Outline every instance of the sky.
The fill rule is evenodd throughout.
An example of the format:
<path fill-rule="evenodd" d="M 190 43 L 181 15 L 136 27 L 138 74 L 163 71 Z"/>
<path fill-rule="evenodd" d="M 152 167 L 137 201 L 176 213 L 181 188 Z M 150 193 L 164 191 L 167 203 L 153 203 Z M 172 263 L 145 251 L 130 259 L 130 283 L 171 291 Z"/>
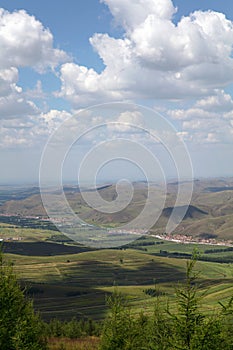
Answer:
<path fill-rule="evenodd" d="M 233 7 L 231 1 L 151 0 L 61 0 L 57 1 L 15 0 L 0 0 L 0 184 L 11 183 L 33 183 L 38 181 L 42 156 L 52 139 L 56 153 L 60 152 L 59 143 L 62 139 L 70 153 L 64 160 L 64 179 L 69 181 L 77 179 L 77 169 L 85 156 L 99 144 L 104 144 L 104 153 L 108 153 L 116 140 L 126 139 L 131 141 L 131 153 L 134 160 L 134 145 L 142 144 L 158 158 L 167 177 L 175 177 L 174 166 L 167 166 L 163 148 L 172 153 L 181 139 L 190 154 L 194 177 L 233 176 L 233 59 L 232 55 L 233 39 Z M 123 151 L 126 145 L 121 142 L 121 150 L 110 168 L 109 159 L 98 173 L 100 179 L 127 177 L 143 178 L 143 165 L 135 168 L 126 165 Z M 155 120 L 145 124 L 157 128 L 164 121 L 169 125 L 162 147 L 148 136 L 148 130 L 142 131 L 144 123 L 143 117 Z M 145 110 L 137 105 L 154 110 L 154 116 L 144 116 Z M 78 131 L 83 136 L 74 142 L 73 133 Z M 123 109 L 118 107 L 119 102 L 125 104 Z M 101 122 L 103 129 L 96 129 Z"/>

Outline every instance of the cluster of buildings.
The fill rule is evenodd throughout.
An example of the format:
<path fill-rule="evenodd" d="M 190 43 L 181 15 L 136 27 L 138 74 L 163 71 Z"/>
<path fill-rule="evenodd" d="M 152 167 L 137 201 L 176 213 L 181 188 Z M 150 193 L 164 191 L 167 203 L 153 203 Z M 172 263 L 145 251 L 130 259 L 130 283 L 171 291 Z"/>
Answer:
<path fill-rule="evenodd" d="M 181 234 L 175 234 L 171 235 L 167 234 L 163 234 L 161 235 L 157 235 L 153 236 L 155 237 L 162 240 L 174 242 L 178 243 L 189 244 L 203 244 L 208 245 L 227 246 L 231 247 L 233 246 L 232 241 L 216 241 L 216 239 L 211 238 L 207 239 L 199 238 L 194 238 L 194 237 Z"/>

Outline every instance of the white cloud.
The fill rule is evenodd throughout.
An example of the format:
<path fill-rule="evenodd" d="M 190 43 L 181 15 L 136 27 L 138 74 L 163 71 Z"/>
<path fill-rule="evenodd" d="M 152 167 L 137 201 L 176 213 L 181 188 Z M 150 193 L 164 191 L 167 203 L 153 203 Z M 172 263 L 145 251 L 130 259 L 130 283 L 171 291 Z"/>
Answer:
<path fill-rule="evenodd" d="M 27 14 L 24 10 L 16 11 L 12 13 L 0 8 L 0 45 L 1 49 L 0 54 L 0 67 L 3 69 L 13 67 L 23 67 L 28 66 L 33 67 L 41 71 L 48 67 L 48 66 L 53 68 L 59 63 L 69 59 L 64 51 L 53 48 L 53 37 L 50 31 L 44 27 L 35 17 Z"/>
<path fill-rule="evenodd" d="M 177 120 L 187 120 L 201 118 L 212 119 L 214 114 L 215 115 L 217 114 L 215 113 L 204 109 L 198 108 L 194 107 L 187 109 L 169 110 L 167 113 L 172 119 Z"/>
<path fill-rule="evenodd" d="M 27 101 L 21 94 L 12 94 L 6 97 L 0 97 L 0 119 L 5 119 L 12 118 L 14 119 L 20 117 L 24 117 L 30 115 L 34 115 L 39 113 L 39 111 L 35 104 L 31 101 Z"/>
<path fill-rule="evenodd" d="M 218 91 L 216 95 L 206 97 L 195 102 L 194 105 L 189 108 L 185 109 L 169 110 L 167 113 L 171 118 L 179 122 L 181 129 L 179 133 L 184 140 L 192 142 L 196 144 L 209 143 L 218 143 L 227 144 L 233 142 L 233 131 L 232 127 L 233 123 L 233 112 L 232 114 L 233 101 L 230 95 L 226 94 L 222 91 Z"/>
<path fill-rule="evenodd" d="M 207 129 L 209 130 L 212 125 L 213 127 L 213 121 L 207 121 L 206 119 L 200 120 L 201 119 L 197 120 L 198 119 L 194 120 L 184 121 L 182 125 L 184 130 L 203 130 Z"/>
<path fill-rule="evenodd" d="M 176 25 L 173 21 L 173 16 L 176 10 L 171 0 L 102 0 L 109 8 L 116 22 L 124 28 L 124 35 L 117 39 L 106 34 L 95 33 L 90 39 L 91 45 L 101 58 L 105 66 L 101 73 L 97 73 L 94 68 L 89 68 L 70 62 L 64 51 L 53 48 L 53 35 L 37 20 L 23 11 L 8 12 L 0 9 L 0 52 L 0 94 L 1 144 L 25 146 L 28 139 L 28 145 L 40 144 L 66 119 L 71 117 L 71 113 L 53 109 L 45 113 L 41 113 L 33 100 L 44 97 L 40 80 L 33 91 L 25 91 L 18 85 L 19 77 L 19 68 L 27 66 L 42 72 L 49 68 L 54 68 L 60 63 L 65 62 L 60 69 L 61 89 L 57 96 L 67 98 L 74 107 L 91 103 L 109 100 L 131 100 L 136 98 L 155 99 L 163 98 L 174 99 L 193 97 L 200 97 L 190 108 L 167 111 L 168 116 L 173 119 L 180 125 L 179 136 L 190 142 L 202 143 L 232 142 L 233 102 L 230 95 L 223 92 L 222 87 L 233 80 L 233 61 L 231 54 L 233 43 L 233 24 L 223 14 L 210 11 L 205 12 L 199 11 L 182 18 Z M 100 139 L 113 136 L 114 132 L 132 132 L 132 128 L 122 124 L 143 125 L 141 116 L 133 111 L 121 113 L 118 118 L 119 127 L 103 129 Z M 67 137 L 76 130 L 78 122 L 79 130 L 85 130 L 105 121 L 101 116 L 85 118 L 84 114 L 70 123 Z M 98 130 L 91 135 L 83 137 L 85 143 L 98 137 Z M 133 137 L 140 138 L 135 131 Z"/>
<path fill-rule="evenodd" d="M 32 147 L 33 144 L 31 136 L 31 129 L 32 125 L 29 123 L 23 123 L 18 127 L 17 122 L 16 124 L 14 119 L 14 125 L 11 123 L 3 123 L 5 124 L 4 126 L 2 122 L 0 128 L 0 148 L 3 149 L 7 149 L 14 148 L 18 150 L 21 148 L 25 148 Z"/>
<path fill-rule="evenodd" d="M 52 109 L 54 110 L 50 110 L 48 113 L 41 114 L 41 119 L 42 119 L 41 123 L 42 128 L 44 126 L 48 133 L 49 130 L 49 133 L 53 132 L 54 130 L 66 120 L 72 116 L 71 113 L 68 112 L 64 110 L 61 111 Z"/>
<path fill-rule="evenodd" d="M 126 29 L 132 29 L 139 25 L 147 19 L 148 13 L 154 13 L 157 17 L 165 19 L 171 19 L 172 15 L 176 12 L 176 10 L 173 5 L 171 0 L 155 0 L 157 1 L 149 0 L 133 0 L 135 1 L 127 0 L 101 0 L 101 2 L 105 3 L 109 8 L 117 23 L 121 25 Z"/>
<path fill-rule="evenodd" d="M 232 111 L 233 109 L 233 103 L 232 99 L 230 95 L 225 93 L 222 89 L 220 92 L 219 90 L 215 96 L 210 96 L 207 98 L 202 99 L 198 101 L 195 105 L 195 106 L 204 109 L 202 110 L 206 110 L 214 112 L 225 112 Z"/>
<path fill-rule="evenodd" d="M 105 64 L 105 69 L 99 74 L 93 69 L 71 63 L 65 63 L 61 69 L 61 76 L 62 87 L 59 95 L 71 101 L 74 105 L 85 104 L 95 101 L 143 98 L 150 99 L 166 98 L 171 99 L 213 95 L 224 86 L 233 81 L 233 60 L 231 56 L 233 41 L 233 24 L 223 14 L 211 11 L 204 12 L 197 11 L 183 18 L 176 24 L 172 21 L 172 17 L 176 10 L 170 0 L 149 0 L 145 1 L 139 0 L 132 1 L 128 0 L 102 0 L 109 7 L 115 19 L 125 30 L 124 36 L 120 39 L 113 38 L 106 34 L 94 34 L 90 42 Z"/>
<path fill-rule="evenodd" d="M 28 14 L 23 10 L 19 11 L 9 12 L 0 8 L 0 107 L 0 137 L 1 139 L 0 146 L 5 148 L 20 147 L 28 147 L 37 144 L 39 141 L 38 137 L 43 134 L 47 135 L 52 122 L 47 124 L 44 119 L 40 116 L 41 112 L 33 101 L 37 98 L 44 97 L 42 89 L 41 83 L 37 81 L 34 91 L 24 91 L 19 85 L 19 68 L 24 67 L 30 67 L 36 70 L 40 73 L 44 73 L 48 68 L 53 70 L 57 65 L 68 60 L 68 56 L 64 51 L 54 48 L 53 43 L 53 37 L 50 31 L 43 26 L 35 17 Z"/>
<path fill-rule="evenodd" d="M 16 84 L 18 80 L 18 72 L 17 68 L 13 67 L 11 67 L 7 69 L 1 69 L 0 67 L 0 96 L 6 96 L 16 91 L 18 92 L 22 91 L 20 89 Z"/>
<path fill-rule="evenodd" d="M 120 114 L 120 115 L 116 117 L 115 121 L 114 119 L 114 124 L 108 124 L 108 130 L 122 133 L 127 132 L 133 134 L 142 132 L 141 128 L 142 129 L 144 125 L 144 119 L 142 113 L 138 111 L 125 111 L 121 113 Z"/>
<path fill-rule="evenodd" d="M 0 148 L 18 148 L 38 147 L 38 149 L 42 149 L 45 146 L 49 136 L 66 120 L 72 116 L 69 112 L 62 110 L 63 111 L 55 110 L 51 110 L 46 113 L 41 113 L 37 110 L 37 115 L 29 115 L 29 110 L 28 114 L 24 114 L 20 116 L 15 113 L 15 117 L 9 118 L 7 119 L 5 118 L 0 121 Z M 66 130 L 68 138 L 70 134 L 70 130 Z M 15 103 L 12 107 L 16 107 Z M 1 104 L 0 106 L 0 114 L 1 112 Z"/>
<path fill-rule="evenodd" d="M 42 99 L 46 99 L 47 95 L 43 90 L 42 83 L 39 79 L 36 83 L 34 88 L 26 90 L 24 94 L 26 98 L 37 100 L 37 99 L 41 100 Z"/>

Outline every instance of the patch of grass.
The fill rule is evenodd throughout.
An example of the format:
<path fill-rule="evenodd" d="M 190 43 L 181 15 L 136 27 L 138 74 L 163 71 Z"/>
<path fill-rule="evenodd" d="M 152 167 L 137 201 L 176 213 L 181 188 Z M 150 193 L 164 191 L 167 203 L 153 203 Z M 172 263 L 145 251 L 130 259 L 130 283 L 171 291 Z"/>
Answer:
<path fill-rule="evenodd" d="M 26 242 L 34 242 L 47 240 L 51 237 L 56 235 L 56 232 L 49 230 L 45 230 L 29 228 L 24 228 L 11 225 L 4 223 L 0 223 L 0 238 L 1 238 L 7 241 L 8 240 L 12 240 L 15 238 L 20 238 L 21 241 Z"/>

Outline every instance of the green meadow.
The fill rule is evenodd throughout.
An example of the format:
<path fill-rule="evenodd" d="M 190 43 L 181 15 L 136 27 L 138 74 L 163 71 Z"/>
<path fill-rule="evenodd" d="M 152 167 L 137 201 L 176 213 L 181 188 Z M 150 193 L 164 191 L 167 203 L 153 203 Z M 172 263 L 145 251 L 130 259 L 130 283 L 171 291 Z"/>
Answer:
<path fill-rule="evenodd" d="M 75 316 L 79 318 L 92 318 L 98 320 L 104 319 L 107 311 L 106 299 L 116 288 L 127 297 L 134 313 L 139 313 L 142 309 L 149 313 L 153 311 L 154 303 L 158 295 L 165 304 L 169 298 L 171 308 L 175 307 L 173 303 L 175 286 L 184 280 L 185 274 L 186 261 L 195 249 L 199 251 L 200 259 L 207 258 L 212 259 L 215 255 L 223 259 L 229 256 L 232 252 L 225 252 L 226 247 L 217 246 L 185 244 L 163 241 L 152 238 L 142 238 L 120 249 L 106 249 L 91 251 L 81 251 L 77 253 L 66 254 L 66 250 L 72 248 L 81 248 L 76 244 L 58 242 L 62 237 L 57 234 L 57 242 L 55 243 L 56 234 L 49 232 L 42 232 L 44 242 L 50 243 L 48 255 L 44 257 L 44 251 L 34 249 L 33 255 L 28 255 L 18 247 L 23 244 L 27 251 L 27 244 L 36 244 L 37 242 L 31 240 L 30 234 L 25 234 L 23 242 L 15 242 L 16 248 L 15 254 L 7 253 L 7 257 L 13 262 L 15 272 L 27 290 L 28 295 L 33 297 L 35 308 L 40 311 L 43 318 L 47 320 L 56 317 L 62 319 L 70 319 Z M 204 296 L 202 308 L 207 311 L 214 308 L 218 308 L 218 301 L 225 302 L 233 295 L 233 267 L 231 263 L 205 261 L 199 260 L 195 269 L 199 271 L 198 283 Z M 21 234 L 30 229 L 19 229 Z M 38 242 L 42 238 L 37 232 Z M 58 247 L 64 251 L 57 253 Z M 165 251 L 168 256 L 163 256 Z M 209 254 L 204 251 L 211 251 Z M 34 231 L 32 236 L 36 236 Z"/>

